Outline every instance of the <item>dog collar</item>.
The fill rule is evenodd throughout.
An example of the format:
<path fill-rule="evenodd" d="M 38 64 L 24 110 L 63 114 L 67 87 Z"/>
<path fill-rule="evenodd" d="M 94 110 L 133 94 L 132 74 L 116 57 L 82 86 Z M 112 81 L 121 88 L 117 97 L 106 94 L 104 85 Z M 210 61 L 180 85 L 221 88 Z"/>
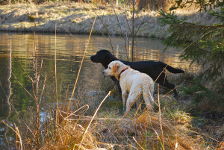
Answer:
<path fill-rule="evenodd" d="M 118 76 L 118 80 L 119 80 L 122 73 L 128 69 L 128 67 L 126 68 L 124 68 L 120 73 Z"/>

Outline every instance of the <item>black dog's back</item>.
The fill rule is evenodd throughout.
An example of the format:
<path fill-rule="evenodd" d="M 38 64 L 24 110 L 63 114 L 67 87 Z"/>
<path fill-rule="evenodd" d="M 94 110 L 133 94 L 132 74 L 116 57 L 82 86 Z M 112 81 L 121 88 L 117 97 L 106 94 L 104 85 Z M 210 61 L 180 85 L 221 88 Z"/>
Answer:
<path fill-rule="evenodd" d="M 162 62 L 154 61 L 141 61 L 135 62 L 121 61 L 124 63 L 134 69 L 147 74 L 155 81 L 159 74 L 163 71 L 164 65 Z"/>
<path fill-rule="evenodd" d="M 180 69 L 176 68 L 174 68 L 162 62 L 158 61 L 141 61 L 135 62 L 121 61 L 124 63 L 134 69 L 147 74 L 155 80 L 156 80 L 161 73 L 162 71 L 163 73 L 164 69 L 166 69 L 170 72 L 173 73 L 183 73 L 184 71 Z"/>

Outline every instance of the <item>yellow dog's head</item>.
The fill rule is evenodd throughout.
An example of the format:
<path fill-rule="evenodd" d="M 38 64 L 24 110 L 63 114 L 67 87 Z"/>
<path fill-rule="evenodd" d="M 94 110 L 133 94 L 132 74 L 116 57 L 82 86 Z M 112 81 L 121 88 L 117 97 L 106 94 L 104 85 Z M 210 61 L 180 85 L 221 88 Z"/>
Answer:
<path fill-rule="evenodd" d="M 122 72 L 124 70 L 128 68 L 129 67 L 120 61 L 116 60 L 114 61 L 112 61 L 108 66 L 108 68 L 103 71 L 104 75 L 109 76 L 113 76 L 117 79 L 119 80 L 120 75 Z"/>

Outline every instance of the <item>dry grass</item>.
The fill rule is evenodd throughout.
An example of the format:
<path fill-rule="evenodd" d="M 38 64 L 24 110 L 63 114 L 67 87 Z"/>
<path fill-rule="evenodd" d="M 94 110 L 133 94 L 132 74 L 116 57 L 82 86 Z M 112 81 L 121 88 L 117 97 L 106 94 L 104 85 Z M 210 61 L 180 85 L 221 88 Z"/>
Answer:
<path fill-rule="evenodd" d="M 203 145 L 204 141 L 201 139 L 196 139 L 188 135 L 190 132 L 184 129 L 186 123 L 188 125 L 190 120 L 189 115 L 181 112 L 173 113 L 173 119 L 167 118 L 163 109 L 162 112 L 150 112 L 146 111 L 135 113 L 130 113 L 129 118 L 124 118 L 116 111 L 109 110 L 106 114 L 105 111 L 98 112 L 105 99 L 104 99 L 96 110 L 93 116 L 87 116 L 86 111 L 89 107 L 85 105 L 74 110 L 70 109 L 64 104 L 54 108 L 49 108 L 48 112 L 53 112 L 52 114 L 48 113 L 47 119 L 42 124 L 40 129 L 41 137 L 41 142 L 38 149 L 45 150 L 59 150 L 78 149 L 82 150 L 91 149 L 126 149 L 151 149 L 155 150 L 160 149 L 189 150 L 197 150 L 204 149 Z M 21 123 L 14 126 L 13 130 L 16 134 L 18 140 L 17 143 L 19 143 L 18 148 L 28 149 L 32 149 L 36 147 L 35 135 L 37 132 L 35 126 L 35 118 L 26 118 Z M 59 115 L 54 115 L 56 111 Z"/>
<path fill-rule="evenodd" d="M 149 130 L 155 134 L 155 139 L 153 140 L 157 139 L 158 140 L 153 142 L 158 142 L 158 144 L 161 144 L 163 140 L 164 145 L 162 147 L 165 149 L 200 149 L 200 147 L 195 147 L 194 139 L 188 136 L 182 132 L 176 127 L 167 120 L 163 119 L 162 123 L 160 123 L 158 114 L 148 113 L 150 112 L 145 112 L 137 118 L 136 121 L 138 128 L 142 129 L 143 132 L 148 129 Z M 162 125 L 162 129 L 164 130 L 161 130 L 160 125 Z M 150 143 L 153 145 L 154 145 L 154 143 Z M 163 138 L 162 135 L 162 131 L 163 133 Z M 142 131 L 140 130 L 139 130 L 140 132 Z"/>
<path fill-rule="evenodd" d="M 127 118 L 121 118 L 121 116 L 117 116 L 116 118 L 101 118 L 95 117 L 93 121 L 93 116 L 85 116 L 84 114 L 72 113 L 66 113 L 62 111 L 58 111 L 64 115 L 59 115 L 60 122 L 56 126 L 56 128 L 49 128 L 44 130 L 50 135 L 43 135 L 46 137 L 45 142 L 41 148 L 41 150 L 53 150 L 80 149 L 95 149 L 99 148 L 114 149 L 176 149 L 180 150 L 191 149 L 202 149 L 195 139 L 189 136 L 174 124 L 172 122 L 162 118 L 162 123 L 159 119 L 159 113 L 148 112 L 146 111 L 142 113 L 131 119 Z M 87 131 L 88 125 L 90 125 L 88 130 Z M 160 127 L 160 126 L 162 126 L 162 131 Z M 56 121 L 51 121 L 54 123 Z"/>
<path fill-rule="evenodd" d="M 41 150 L 64 150 L 71 149 L 74 147 L 76 150 L 79 146 L 81 150 L 98 148 L 97 147 L 97 144 L 98 142 L 96 137 L 89 131 L 85 134 L 85 137 L 83 141 L 82 142 L 82 137 L 85 131 L 85 128 L 80 124 L 75 121 L 72 122 L 68 121 L 63 121 L 59 126 L 56 131 L 55 136 L 53 139 L 49 140 L 47 140 L 45 145 L 42 148 L 41 146 Z M 81 146 L 80 144 L 81 142 Z"/>

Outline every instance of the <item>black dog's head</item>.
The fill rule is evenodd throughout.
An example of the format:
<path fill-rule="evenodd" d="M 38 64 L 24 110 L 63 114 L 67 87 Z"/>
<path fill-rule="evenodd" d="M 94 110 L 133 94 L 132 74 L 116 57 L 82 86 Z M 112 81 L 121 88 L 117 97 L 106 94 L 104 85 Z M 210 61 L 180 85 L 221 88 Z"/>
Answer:
<path fill-rule="evenodd" d="M 95 63 L 100 63 L 106 68 L 111 61 L 116 60 L 117 60 L 117 58 L 107 50 L 103 49 L 101 50 L 100 50 L 94 55 L 90 57 L 91 61 Z"/>

